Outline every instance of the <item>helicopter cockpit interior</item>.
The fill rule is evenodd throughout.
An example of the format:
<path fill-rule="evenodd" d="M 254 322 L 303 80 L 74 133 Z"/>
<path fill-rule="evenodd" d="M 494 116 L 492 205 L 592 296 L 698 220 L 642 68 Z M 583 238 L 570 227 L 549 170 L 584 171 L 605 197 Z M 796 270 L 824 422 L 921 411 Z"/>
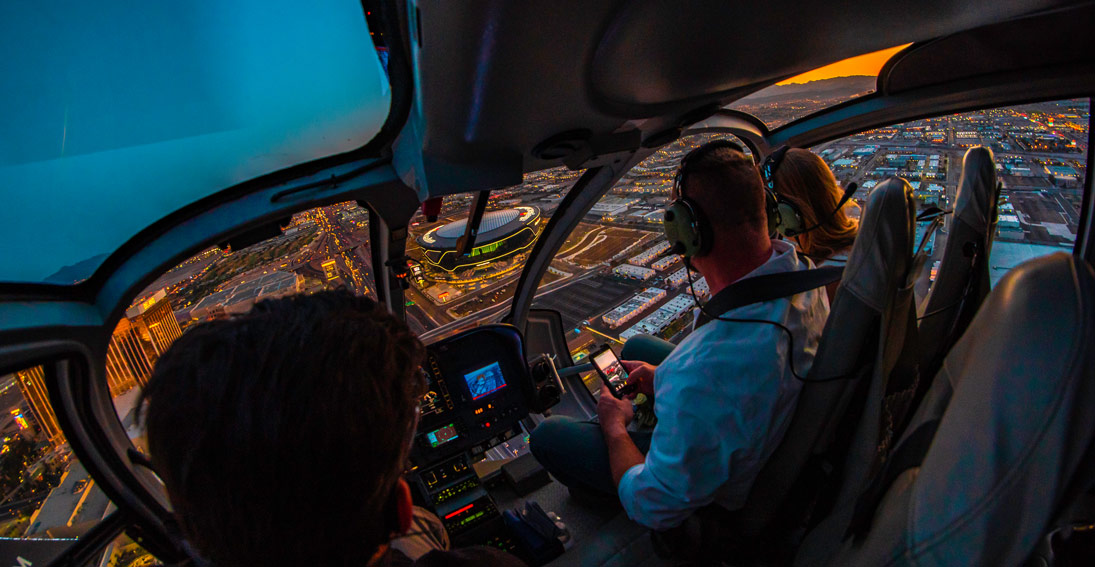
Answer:
<path fill-rule="evenodd" d="M 0 438 L 0 565 L 117 567 L 198 564 L 178 529 L 163 483 L 151 468 L 136 402 L 160 355 L 193 327 L 245 313 L 258 301 L 339 288 L 374 298 L 426 344 L 424 397 L 405 475 L 414 503 L 437 515 L 455 546 L 492 545 L 531 565 L 1083 565 L 1095 558 L 1095 384 L 1088 346 L 1095 331 L 1095 243 L 1090 107 L 1095 91 L 1095 4 L 1072 0 L 785 3 L 625 0 L 522 2 L 207 0 L 186 3 L 58 2 L 4 4 L 0 120 Z M 849 255 L 828 264 L 834 293 L 813 366 L 783 440 L 766 462 L 740 511 L 701 509 L 676 529 L 651 531 L 619 508 L 576 499 L 529 452 L 529 434 L 550 415 L 595 421 L 602 382 L 590 360 L 607 345 L 620 359 L 656 363 L 693 331 L 693 311 L 712 296 L 706 282 L 675 253 L 663 229 L 677 167 L 687 152 L 715 139 L 736 143 L 759 165 L 784 146 L 820 155 L 847 193 L 841 205 L 860 225 Z M 657 427 L 640 402 L 635 428 Z"/>

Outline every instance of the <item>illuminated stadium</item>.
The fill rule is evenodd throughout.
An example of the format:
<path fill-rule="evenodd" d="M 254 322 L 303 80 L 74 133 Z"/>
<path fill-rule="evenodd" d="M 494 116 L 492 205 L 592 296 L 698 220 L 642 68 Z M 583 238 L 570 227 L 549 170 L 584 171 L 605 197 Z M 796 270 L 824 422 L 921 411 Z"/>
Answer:
<path fill-rule="evenodd" d="M 448 273 L 475 268 L 488 267 L 491 262 L 508 257 L 529 249 L 536 237 L 536 228 L 540 219 L 540 210 L 532 206 L 520 206 L 510 209 L 488 212 L 483 215 L 475 245 L 469 255 L 461 255 L 456 251 L 457 242 L 466 230 L 466 220 L 461 220 L 433 228 L 416 239 L 423 249 L 425 264 L 430 271 Z"/>

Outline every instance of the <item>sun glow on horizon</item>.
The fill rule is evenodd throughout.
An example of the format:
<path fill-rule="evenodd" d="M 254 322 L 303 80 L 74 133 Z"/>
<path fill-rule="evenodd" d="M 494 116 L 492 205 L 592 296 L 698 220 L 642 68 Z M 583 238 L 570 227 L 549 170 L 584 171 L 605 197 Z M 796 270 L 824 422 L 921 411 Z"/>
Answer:
<path fill-rule="evenodd" d="M 882 50 L 849 58 L 800 74 L 778 83 L 776 85 L 797 84 L 838 77 L 853 76 L 876 76 L 888 60 L 895 54 L 911 44 L 902 45 Z"/>

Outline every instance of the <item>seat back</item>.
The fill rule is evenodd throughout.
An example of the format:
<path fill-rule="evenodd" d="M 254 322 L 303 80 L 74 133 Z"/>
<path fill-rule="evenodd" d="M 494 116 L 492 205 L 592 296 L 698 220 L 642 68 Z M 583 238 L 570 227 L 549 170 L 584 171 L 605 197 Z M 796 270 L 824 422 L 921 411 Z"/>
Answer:
<path fill-rule="evenodd" d="M 772 547 L 766 543 L 804 520 L 803 512 L 825 488 L 817 483 L 818 476 L 833 470 L 833 455 L 846 449 L 833 440 L 848 436 L 863 407 L 863 399 L 875 382 L 883 382 L 893 350 L 900 349 L 903 340 L 891 333 L 895 312 L 912 313 L 912 295 L 905 292 L 912 263 L 915 210 L 910 184 L 897 177 L 880 184 L 869 196 L 857 237 L 836 294 L 812 366 L 801 391 L 786 434 L 757 477 L 743 508 L 731 513 L 706 508 L 688 521 L 679 531 L 688 534 L 671 547 L 711 557 L 703 549 L 714 546 L 714 553 L 732 554 L 739 562 L 748 554 L 766 555 L 771 560 Z"/>
<path fill-rule="evenodd" d="M 898 472 L 877 505 L 866 508 L 869 531 L 858 541 L 847 539 L 832 565 L 936 564 L 1019 565 L 1028 558 L 1053 518 L 1095 479 L 1078 477 L 1090 467 L 1095 438 L 1095 348 L 1095 273 L 1089 265 L 1069 254 L 1060 253 L 1026 262 L 1012 270 L 993 290 L 964 335 L 948 355 L 894 455 L 893 463 L 914 443 L 919 429 L 937 422 L 920 464 Z M 800 555 L 798 564 L 817 563 Z"/>
<path fill-rule="evenodd" d="M 983 147 L 973 147 L 966 153 L 944 252 L 941 259 L 937 278 L 929 295 L 920 325 L 920 375 L 930 378 L 936 374 L 945 355 L 963 333 L 989 291 L 990 285 L 988 260 L 993 240 L 999 191 L 992 151 Z M 915 404 L 931 384 L 931 380 L 923 380 Z"/>
<path fill-rule="evenodd" d="M 867 372 L 866 378 L 848 382 L 839 400 L 830 403 L 828 418 L 810 419 L 819 404 L 824 412 L 826 401 L 804 389 L 795 415 L 804 419 L 791 425 L 796 428 L 785 438 L 784 443 L 799 443 L 792 434 L 814 439 L 809 458 L 832 470 L 829 485 L 820 487 L 810 526 L 843 503 L 854 499 L 891 443 L 895 415 L 902 415 L 912 397 L 917 380 L 916 318 L 913 285 L 920 266 L 913 254 L 915 243 L 915 205 L 910 184 L 896 177 L 878 185 L 872 193 L 826 328 L 810 376 L 817 381 L 849 371 Z M 837 551 L 840 537 L 804 538 L 803 547 L 812 548 L 811 556 L 829 557 Z M 809 465 L 798 474 L 817 477 L 827 473 Z M 817 393 L 838 386 L 822 383 L 804 385 Z M 772 468 L 770 475 L 786 474 L 792 468 Z M 866 326 L 856 321 L 864 316 L 874 320 Z M 845 315 L 845 309 L 861 315 Z M 872 206 L 879 210 L 872 219 Z M 850 511 L 845 511 L 845 520 L 850 519 Z M 780 464 L 776 461 L 768 461 L 774 467 Z"/>

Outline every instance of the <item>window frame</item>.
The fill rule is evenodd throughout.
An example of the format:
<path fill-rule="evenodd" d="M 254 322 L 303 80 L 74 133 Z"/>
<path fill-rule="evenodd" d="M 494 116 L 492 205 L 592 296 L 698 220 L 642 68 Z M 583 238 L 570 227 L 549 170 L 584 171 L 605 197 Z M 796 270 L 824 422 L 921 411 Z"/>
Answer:
<path fill-rule="evenodd" d="M 1076 246 L 1073 252 L 1090 264 L 1095 265 L 1095 221 L 1095 199 L 1092 195 L 1095 190 L 1095 176 L 1092 172 L 1092 163 L 1095 158 L 1095 150 L 1091 142 L 1091 129 L 1093 122 L 1089 110 L 1088 137 L 1088 145 L 1086 157 L 1086 167 L 1080 219 L 1078 225 Z M 1088 97 L 1089 109 L 1095 104 L 1095 96 Z"/>
<path fill-rule="evenodd" d="M 117 443 L 119 438 L 129 441 L 113 409 L 113 404 L 105 379 L 105 345 L 99 361 L 104 372 L 94 373 L 96 357 L 89 346 L 95 342 L 103 329 L 87 327 L 71 330 L 65 338 L 43 339 L 0 349 L 1 368 L 3 373 L 14 372 L 36 366 L 41 366 L 50 405 L 74 455 L 113 505 L 117 508 L 65 549 L 50 565 L 82 565 L 96 557 L 104 547 L 125 531 L 156 556 L 175 562 L 186 559 L 185 553 L 161 531 L 144 529 L 148 525 L 159 527 L 169 514 L 153 493 L 140 494 L 127 488 L 126 482 L 143 482 L 135 475 L 117 475 L 112 472 L 125 453 L 104 453 L 93 449 L 102 440 Z"/>

